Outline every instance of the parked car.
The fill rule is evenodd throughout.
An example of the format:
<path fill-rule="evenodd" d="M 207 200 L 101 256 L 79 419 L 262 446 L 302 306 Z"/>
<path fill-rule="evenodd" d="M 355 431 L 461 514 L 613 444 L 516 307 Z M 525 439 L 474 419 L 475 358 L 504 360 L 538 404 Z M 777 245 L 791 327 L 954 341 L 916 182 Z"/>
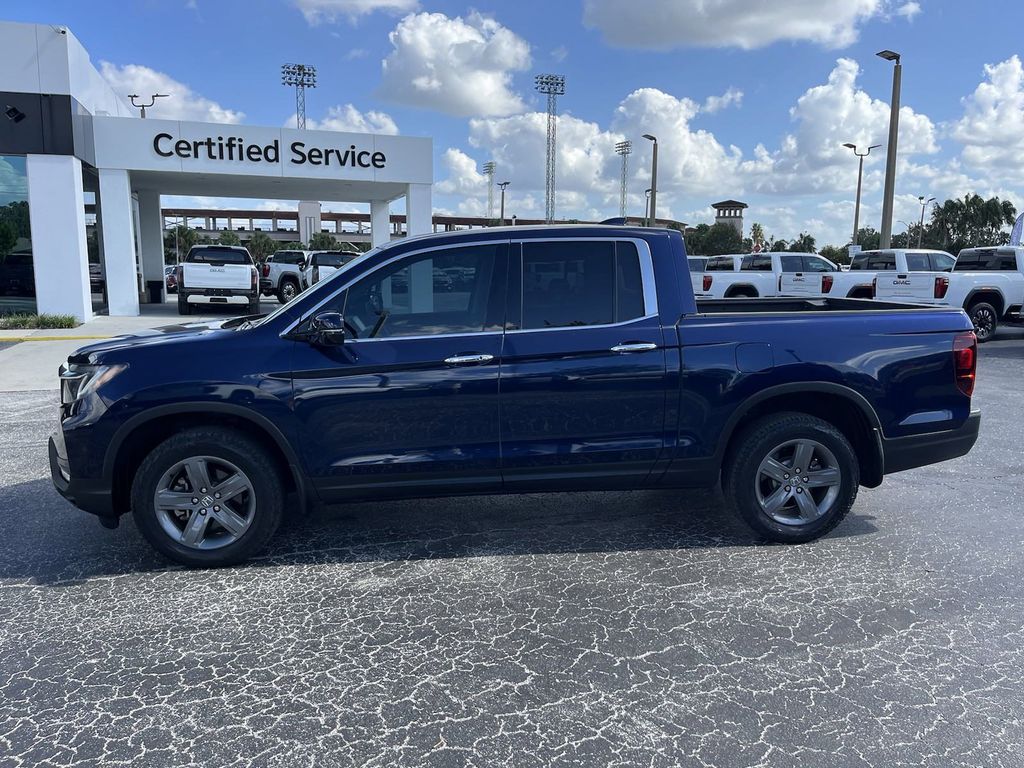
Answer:
<path fill-rule="evenodd" d="M 165 286 L 168 294 L 177 294 L 177 266 L 170 265 L 165 267 L 164 273 L 165 275 Z"/>
<path fill-rule="evenodd" d="M 943 271 L 899 273 L 876 279 L 876 295 L 878 299 L 888 301 L 907 301 L 922 304 L 962 308 L 971 319 L 980 343 L 991 340 L 1000 322 L 1021 323 L 1024 298 L 1024 247 L 1001 246 L 995 247 L 972 248 L 961 250 L 951 272 Z"/>
<path fill-rule="evenodd" d="M 199 245 L 191 247 L 182 264 L 178 265 L 176 279 L 178 286 L 178 312 L 182 315 L 191 314 L 195 305 L 244 305 L 249 314 L 257 314 L 259 310 L 259 282 L 258 273 L 252 258 L 247 249 L 241 246 L 207 245 Z"/>
<path fill-rule="evenodd" d="M 262 295 L 275 295 L 282 304 L 289 302 L 308 286 L 307 279 L 305 273 L 310 252 L 301 250 L 280 250 L 269 256 L 262 269 L 262 275 L 260 283 Z"/>
<path fill-rule="evenodd" d="M 766 252 L 744 255 L 740 258 L 739 269 L 714 270 L 707 267 L 703 276 L 697 298 L 746 298 L 780 296 L 822 296 L 830 293 L 835 275 L 839 270 L 836 264 L 813 253 Z M 727 260 L 737 256 L 727 256 Z"/>
<path fill-rule="evenodd" d="M 105 282 L 102 268 L 100 264 L 96 262 L 89 262 L 88 266 L 90 283 L 90 293 L 102 293 L 105 287 Z"/>
<path fill-rule="evenodd" d="M 843 270 L 833 276 L 833 285 L 829 295 L 838 297 L 863 298 L 873 298 L 874 282 L 876 276 L 884 277 L 891 273 L 951 271 L 956 258 L 947 252 L 929 249 L 880 249 L 860 252 L 854 255 L 848 270 Z"/>
<path fill-rule="evenodd" d="M 321 281 L 352 261 L 363 255 L 360 251 L 317 251 L 310 254 L 307 270 L 309 284 L 311 285 Z"/>
<path fill-rule="evenodd" d="M 111 527 L 130 509 L 141 533 L 164 555 L 190 566 L 223 565 L 249 557 L 266 545 L 286 514 L 320 503 L 441 495 L 705 487 L 721 483 L 728 506 L 763 539 L 795 544 L 831 531 L 852 508 L 859 486 L 876 487 L 888 474 L 964 455 L 977 439 L 980 416 L 971 404 L 976 362 L 974 333 L 963 311 L 821 298 L 696 301 L 684 277 L 685 249 L 678 231 L 659 229 L 585 225 L 481 229 L 404 239 L 381 247 L 267 316 L 184 326 L 91 344 L 73 353 L 61 372 L 60 426 L 48 444 L 53 482 L 64 496 Z M 475 270 L 467 292 L 440 291 L 429 275 L 454 265 Z M 408 290 L 391 289 L 400 276 Z"/>

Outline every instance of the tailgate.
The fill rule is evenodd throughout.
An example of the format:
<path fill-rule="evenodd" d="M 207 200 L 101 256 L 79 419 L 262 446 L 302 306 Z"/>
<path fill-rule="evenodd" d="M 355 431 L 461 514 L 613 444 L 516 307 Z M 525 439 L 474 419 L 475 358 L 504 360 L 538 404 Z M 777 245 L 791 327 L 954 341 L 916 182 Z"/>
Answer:
<path fill-rule="evenodd" d="M 810 295 L 817 296 L 823 295 L 822 286 L 822 273 L 783 273 L 780 278 L 780 295 L 789 296 L 806 296 Z"/>
<path fill-rule="evenodd" d="M 704 293 L 703 288 L 703 283 L 704 277 L 703 273 L 697 272 L 690 272 L 692 290 L 695 295 L 702 294 Z"/>
<path fill-rule="evenodd" d="M 252 285 L 252 266 L 237 264 L 214 265 L 195 263 L 185 263 L 183 267 L 184 287 L 188 289 L 207 288 L 242 290 L 250 290 Z"/>
<path fill-rule="evenodd" d="M 935 285 L 937 277 L 948 277 L 948 273 L 926 272 L 900 273 L 890 272 L 879 272 L 876 277 L 875 298 L 880 300 L 901 301 L 913 303 L 925 301 L 933 301 L 935 297 Z"/>

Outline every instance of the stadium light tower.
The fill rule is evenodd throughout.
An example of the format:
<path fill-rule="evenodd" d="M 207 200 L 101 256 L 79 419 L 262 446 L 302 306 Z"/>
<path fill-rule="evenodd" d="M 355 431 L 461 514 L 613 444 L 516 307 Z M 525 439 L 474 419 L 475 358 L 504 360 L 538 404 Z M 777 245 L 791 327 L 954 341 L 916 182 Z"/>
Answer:
<path fill-rule="evenodd" d="M 316 87 L 317 70 L 315 66 L 300 64 L 283 64 L 282 69 L 282 84 L 288 86 L 294 86 L 296 93 L 296 116 L 298 129 L 305 129 L 306 125 L 305 102 L 305 89 Z"/>
<path fill-rule="evenodd" d="M 628 140 L 617 143 L 615 146 L 615 150 L 621 157 L 620 203 L 619 216 L 624 219 L 626 215 L 627 172 L 628 170 L 628 156 L 632 151 L 632 142 Z"/>
<path fill-rule="evenodd" d="M 496 164 L 493 160 L 483 164 L 483 171 L 487 178 L 487 218 L 490 220 L 494 218 L 494 176 L 496 168 Z"/>
<path fill-rule="evenodd" d="M 565 76 L 553 74 L 540 74 L 535 77 L 535 86 L 538 91 L 547 95 L 547 128 L 546 151 L 546 205 L 545 216 L 546 222 L 550 224 L 554 218 L 555 201 L 556 139 L 557 96 L 565 94 Z"/>

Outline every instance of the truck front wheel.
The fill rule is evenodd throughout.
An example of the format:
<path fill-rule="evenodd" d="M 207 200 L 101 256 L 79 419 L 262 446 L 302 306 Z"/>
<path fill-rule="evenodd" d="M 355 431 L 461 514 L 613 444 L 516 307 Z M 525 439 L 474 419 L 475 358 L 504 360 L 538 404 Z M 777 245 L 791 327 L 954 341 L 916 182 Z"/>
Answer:
<path fill-rule="evenodd" d="M 770 541 L 785 543 L 799 543 L 816 539 L 834 529 L 849 512 L 856 498 L 859 482 L 859 463 L 855 452 L 844 434 L 824 420 L 802 413 L 783 413 L 758 420 L 739 435 L 731 448 L 723 473 L 723 489 L 728 505 L 757 535 Z"/>
<path fill-rule="evenodd" d="M 153 547 L 175 562 L 194 567 L 212 567 L 233 564 L 251 557 L 268 543 L 281 521 L 284 502 L 283 483 L 275 463 L 262 446 L 245 435 L 230 429 L 211 427 L 189 429 L 172 436 L 154 448 L 138 467 L 131 488 L 132 511 L 137 527 Z"/>
<path fill-rule="evenodd" d="M 998 323 L 998 316 L 994 307 L 990 304 L 986 302 L 977 302 L 968 309 L 968 315 L 974 326 L 978 342 L 983 343 L 991 340 L 995 333 Z"/>
<path fill-rule="evenodd" d="M 188 303 L 187 298 L 179 294 L 177 302 L 178 306 L 178 315 L 192 315 L 192 305 Z"/>

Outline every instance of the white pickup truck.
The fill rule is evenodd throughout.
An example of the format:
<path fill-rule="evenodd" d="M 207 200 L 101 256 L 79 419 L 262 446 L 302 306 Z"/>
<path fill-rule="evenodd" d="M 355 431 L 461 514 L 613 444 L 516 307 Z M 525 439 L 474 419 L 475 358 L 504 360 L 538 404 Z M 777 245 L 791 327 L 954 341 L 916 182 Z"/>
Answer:
<path fill-rule="evenodd" d="M 709 260 L 698 286 L 696 277 L 691 278 L 698 299 L 787 296 L 822 296 L 830 293 L 835 276 L 839 274 L 839 266 L 814 253 L 770 252 L 762 253 L 714 257 Z"/>
<path fill-rule="evenodd" d="M 872 298 L 874 279 L 886 277 L 885 273 L 936 272 L 947 272 L 951 270 L 955 261 L 955 257 L 944 251 L 925 249 L 886 249 L 863 251 L 855 255 L 848 270 L 839 272 L 834 276 L 833 285 L 830 295 L 840 298 Z"/>
<path fill-rule="evenodd" d="M 363 254 L 357 251 L 315 251 L 310 255 L 306 274 L 310 285 L 315 284 L 333 274 L 339 269 Z"/>
<path fill-rule="evenodd" d="M 876 278 L 875 293 L 877 299 L 922 304 L 962 307 L 974 323 L 978 342 L 990 341 L 1000 322 L 1020 323 L 1024 300 L 1024 247 L 1000 246 L 994 247 L 963 249 L 958 256 L 951 272 L 925 272 L 903 273 Z"/>
<path fill-rule="evenodd" d="M 178 297 L 178 311 L 180 315 L 189 315 L 197 305 L 245 305 L 247 314 L 259 314 L 259 275 L 252 258 L 246 248 L 239 246 L 209 245 L 198 245 L 192 247 L 177 269 Z"/>

